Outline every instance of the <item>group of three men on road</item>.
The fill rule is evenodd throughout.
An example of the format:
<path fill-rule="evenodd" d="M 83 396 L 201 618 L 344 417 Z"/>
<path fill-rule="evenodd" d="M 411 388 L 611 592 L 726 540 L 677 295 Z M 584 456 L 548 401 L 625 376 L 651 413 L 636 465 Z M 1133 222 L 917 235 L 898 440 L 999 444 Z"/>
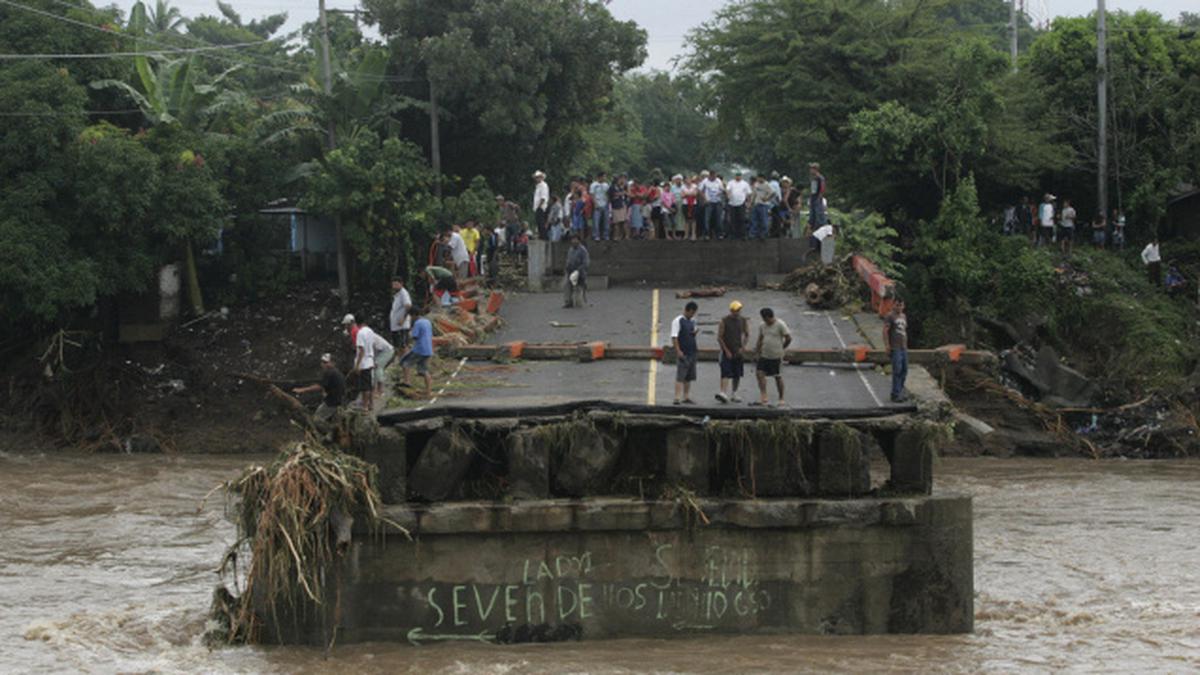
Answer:
<path fill-rule="evenodd" d="M 785 387 L 780 367 L 793 338 L 788 327 L 769 307 L 759 310 L 763 320 L 754 349 L 756 375 L 760 397 L 749 405 L 768 406 L 767 378 L 774 378 L 778 395 L 777 407 L 785 407 Z M 721 351 L 719 358 L 720 372 L 720 388 L 714 398 L 723 403 L 740 402 L 737 391 L 744 374 L 744 349 L 750 338 L 749 320 L 741 314 L 742 302 L 735 300 L 729 305 L 729 312 L 718 324 L 717 338 Z M 690 395 L 691 383 L 695 380 L 698 350 L 696 336 L 699 332 L 695 317 L 698 310 L 698 304 L 690 301 L 672 323 L 670 335 L 677 359 L 674 404 L 695 404 Z M 907 319 L 903 300 L 897 299 L 892 310 L 884 320 L 883 341 L 892 365 L 891 401 L 897 403 L 907 401 L 904 387 L 908 369 L 907 348 Z"/>
<path fill-rule="evenodd" d="M 768 405 L 767 378 L 774 377 L 778 394 L 777 406 L 786 407 L 784 396 L 785 388 L 781 373 L 782 358 L 793 339 L 786 324 L 775 316 L 772 308 L 764 308 L 759 312 L 763 320 L 754 350 L 760 397 L 749 405 Z M 743 348 L 748 344 L 750 336 L 749 321 L 741 315 L 742 303 L 735 300 L 729 305 L 730 313 L 721 320 L 718 330 L 718 341 L 721 347 L 720 362 L 721 380 L 716 399 L 723 403 L 738 402 L 737 390 L 744 373 Z M 695 404 L 690 395 L 691 384 L 696 378 L 697 354 L 698 350 L 696 336 L 699 331 L 695 318 L 698 308 L 697 302 L 688 302 L 683 312 L 672 321 L 670 335 L 677 358 L 674 404 Z"/>

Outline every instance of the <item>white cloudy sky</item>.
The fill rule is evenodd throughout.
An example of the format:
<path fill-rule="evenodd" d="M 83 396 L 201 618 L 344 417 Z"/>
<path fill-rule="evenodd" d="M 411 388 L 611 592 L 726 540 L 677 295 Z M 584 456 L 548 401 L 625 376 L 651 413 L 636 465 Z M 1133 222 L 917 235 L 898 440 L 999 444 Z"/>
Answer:
<path fill-rule="evenodd" d="M 650 68 L 669 69 L 674 58 L 682 52 L 685 35 L 691 29 L 708 19 L 727 0 L 611 0 L 609 7 L 615 16 L 624 20 L 634 20 L 647 29 L 649 57 L 645 65 Z M 290 16 L 284 30 L 291 31 L 316 17 L 318 0 L 229 0 L 245 20 L 285 11 Z M 1169 18 L 1175 18 L 1183 11 L 1200 11 L 1197 0 L 1107 0 L 1109 11 L 1145 8 L 1158 12 Z M 1043 4 L 1050 15 L 1083 15 L 1095 10 L 1096 0 L 1026 0 L 1032 8 Z M 187 16 L 217 13 L 215 0 L 170 0 Z M 352 8 L 357 4 L 352 0 L 326 0 L 329 8 Z M 116 0 L 117 4 L 127 10 L 134 0 Z M 96 4 L 105 4 L 104 0 L 98 0 Z"/>

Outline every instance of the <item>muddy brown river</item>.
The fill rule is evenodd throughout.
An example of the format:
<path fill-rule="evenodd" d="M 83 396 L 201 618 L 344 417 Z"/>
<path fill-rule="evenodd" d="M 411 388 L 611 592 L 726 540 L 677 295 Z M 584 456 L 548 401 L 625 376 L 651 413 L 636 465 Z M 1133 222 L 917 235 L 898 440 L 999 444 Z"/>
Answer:
<path fill-rule="evenodd" d="M 710 637 L 674 640 L 625 640 L 513 646 L 446 644 L 416 648 L 386 644 L 340 646 L 327 657 L 321 650 L 302 648 L 229 648 L 209 651 L 200 641 L 218 560 L 234 533 L 218 500 L 199 510 L 204 493 L 251 461 L 244 457 L 85 456 L 0 452 L 0 672 L 156 672 L 381 673 L 874 672 L 981 671 L 1194 672 L 1200 669 L 1200 462 L 1094 462 L 1079 460 L 943 460 L 937 468 L 939 488 L 974 494 L 976 519 L 976 633 L 967 636 L 771 637 Z"/>

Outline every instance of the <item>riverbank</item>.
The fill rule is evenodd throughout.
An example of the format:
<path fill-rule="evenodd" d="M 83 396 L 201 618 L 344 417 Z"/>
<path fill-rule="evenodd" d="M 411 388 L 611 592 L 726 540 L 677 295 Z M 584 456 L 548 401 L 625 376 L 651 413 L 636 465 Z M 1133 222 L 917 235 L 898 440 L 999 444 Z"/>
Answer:
<path fill-rule="evenodd" d="M 100 464 L 84 453 L 0 453 L 0 515 L 9 543 L 0 553 L 0 575 L 23 582 L 0 585 L 0 600 L 8 610 L 0 616 L 0 670 L 45 673 L 78 670 L 102 671 L 315 673 L 336 670 L 367 673 L 495 673 L 772 672 L 888 672 L 1056 670 L 1182 671 L 1200 668 L 1200 643 L 1196 642 L 1194 597 L 1200 597 L 1200 584 L 1191 572 L 1200 540 L 1200 462 L 1111 462 L 1063 459 L 1051 463 L 1030 459 L 941 459 L 937 489 L 971 494 L 976 501 L 976 633 L 964 636 L 726 637 L 680 640 L 645 639 L 506 646 L 456 643 L 413 647 L 373 643 L 335 647 L 326 659 L 321 649 L 244 647 L 209 650 L 200 642 L 215 576 L 212 565 L 235 535 L 218 498 L 197 509 L 208 490 L 260 456 L 118 456 Z"/>

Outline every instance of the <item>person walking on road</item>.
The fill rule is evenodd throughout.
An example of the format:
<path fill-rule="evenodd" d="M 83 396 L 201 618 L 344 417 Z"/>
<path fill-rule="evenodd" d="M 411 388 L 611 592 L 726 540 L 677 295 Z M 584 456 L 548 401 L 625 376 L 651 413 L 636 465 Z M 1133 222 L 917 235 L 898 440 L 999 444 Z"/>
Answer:
<path fill-rule="evenodd" d="M 1161 258 L 1158 240 L 1156 236 L 1151 242 L 1146 245 L 1141 254 L 1141 259 L 1146 267 L 1150 283 L 1156 288 L 1160 288 L 1163 284 L 1162 277 Z"/>
<path fill-rule="evenodd" d="M 324 395 L 322 402 L 316 410 L 313 417 L 317 422 L 328 422 L 343 405 L 345 393 L 345 379 L 343 375 L 334 365 L 332 355 L 326 352 L 320 357 L 321 369 L 321 378 L 319 383 L 291 389 L 294 394 L 300 395 L 317 391 L 322 391 Z"/>
<path fill-rule="evenodd" d="M 422 316 L 420 308 L 415 308 L 413 312 L 414 320 L 412 330 L 412 344 L 399 361 L 402 371 L 402 383 L 405 387 L 409 386 L 409 369 L 415 369 L 418 375 L 422 377 L 425 385 L 423 395 L 425 399 L 431 398 L 432 380 L 429 370 L 429 362 L 433 355 L 432 332 L 432 325 L 426 317 Z"/>
<path fill-rule="evenodd" d="M 760 328 L 755 350 L 756 356 L 756 376 L 759 388 L 759 400 L 751 405 L 768 406 L 769 402 L 767 390 L 767 378 L 772 376 L 775 380 L 778 396 L 777 407 L 786 407 L 785 396 L 785 387 L 781 371 L 782 362 L 787 348 L 792 343 L 792 337 L 786 324 L 775 316 L 772 308 L 764 308 L 759 312 L 764 322 Z"/>
<path fill-rule="evenodd" d="M 719 324 L 717 337 L 721 349 L 720 360 L 720 390 L 715 396 L 721 403 L 736 402 L 742 400 L 736 395 L 741 380 L 744 375 L 744 361 L 742 349 L 749 341 L 749 322 L 741 313 L 742 305 L 740 301 L 735 300 L 729 304 L 729 314 L 724 317 Z"/>
<path fill-rule="evenodd" d="M 392 302 L 389 314 L 389 327 L 394 345 L 403 350 L 407 346 L 409 331 L 411 326 L 410 313 L 413 305 L 411 296 L 405 287 L 403 277 L 393 277 L 391 286 L 393 294 Z"/>
<path fill-rule="evenodd" d="M 572 234 L 570 241 L 570 247 L 567 254 L 563 286 L 564 294 L 564 308 L 581 307 L 586 301 L 586 283 L 587 273 L 590 262 L 588 250 L 582 243 L 581 237 Z M 579 297 L 578 303 L 576 300 L 577 290 Z"/>
<path fill-rule="evenodd" d="M 697 350 L 696 336 L 699 330 L 694 320 L 699 305 L 693 301 L 686 304 L 683 313 L 675 318 L 671 325 L 670 337 L 677 356 L 677 364 L 675 384 L 674 405 L 695 404 L 690 395 L 691 384 L 696 380 Z"/>
<path fill-rule="evenodd" d="M 904 402 L 908 399 L 904 389 L 908 368 L 907 318 L 905 314 L 905 304 L 903 299 L 897 299 L 890 314 L 885 318 L 883 333 L 884 346 L 890 358 L 892 370 L 892 378 L 891 401 L 897 403 Z"/>

